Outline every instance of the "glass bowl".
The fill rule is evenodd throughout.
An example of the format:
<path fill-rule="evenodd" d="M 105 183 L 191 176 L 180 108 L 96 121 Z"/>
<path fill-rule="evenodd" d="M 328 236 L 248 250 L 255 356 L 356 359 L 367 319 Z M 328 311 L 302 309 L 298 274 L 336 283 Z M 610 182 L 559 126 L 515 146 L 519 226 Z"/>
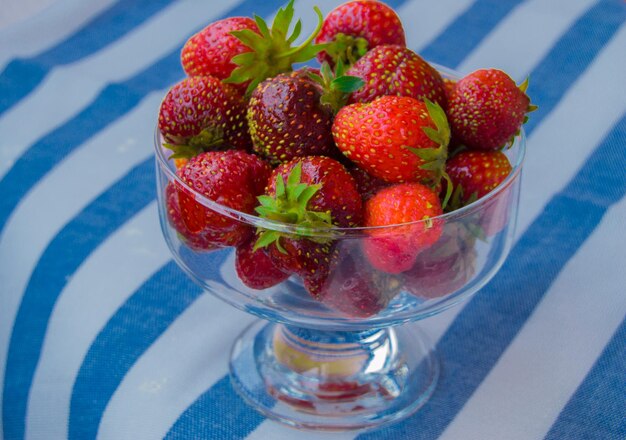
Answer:
<path fill-rule="evenodd" d="M 326 281 L 323 297 L 315 299 L 305 289 L 302 279 L 293 275 L 277 285 L 263 290 L 250 289 L 238 277 L 235 265 L 235 247 L 206 249 L 200 244 L 188 241 L 170 212 L 181 192 L 174 189 L 186 187 L 185 195 L 211 212 L 217 213 L 242 228 L 272 230 L 295 233 L 293 225 L 267 220 L 220 205 L 185 185 L 177 175 L 174 163 L 169 160 L 157 129 L 155 143 L 158 202 L 163 234 L 175 260 L 188 276 L 205 290 L 235 307 L 262 318 L 242 333 L 234 345 L 230 360 L 230 374 L 234 387 L 249 404 L 268 417 L 298 428 L 321 430 L 367 429 L 394 422 L 414 413 L 434 391 L 440 368 L 433 346 L 414 322 L 441 312 L 468 298 L 486 284 L 500 268 L 511 247 L 517 215 L 521 171 L 525 148 L 525 136 L 523 130 L 510 149 L 504 151 L 513 168 L 509 176 L 489 194 L 465 207 L 424 221 L 376 228 L 324 229 L 306 231 L 309 238 L 332 244 L 336 258 Z M 438 241 L 418 255 L 406 271 L 392 274 L 375 269 L 379 243 L 405 243 L 427 231 L 437 230 Z M 454 72 L 437 67 L 446 76 L 455 78 Z"/>

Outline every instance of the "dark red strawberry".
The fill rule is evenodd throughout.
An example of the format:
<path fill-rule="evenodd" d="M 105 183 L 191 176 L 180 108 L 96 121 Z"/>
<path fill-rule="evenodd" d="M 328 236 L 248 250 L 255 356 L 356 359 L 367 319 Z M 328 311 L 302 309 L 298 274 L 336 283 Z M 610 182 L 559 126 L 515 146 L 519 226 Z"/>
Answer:
<path fill-rule="evenodd" d="M 423 299 L 435 299 L 453 293 L 466 284 L 475 273 L 476 261 L 476 252 L 474 248 L 476 238 L 463 224 L 453 222 L 446 225 L 440 239 L 431 247 L 418 255 L 412 268 L 402 274 L 405 290 Z"/>
<path fill-rule="evenodd" d="M 218 209 L 224 207 L 247 213 L 252 214 L 257 203 L 256 197 L 263 192 L 263 187 L 271 171 L 269 165 L 256 156 L 237 150 L 206 152 L 193 157 L 176 172 L 186 186 L 175 183 L 181 220 L 185 228 L 178 231 L 182 234 L 193 234 L 212 244 L 222 246 L 236 246 L 250 238 L 253 232 L 251 227 L 243 223 L 206 206 L 207 204 L 198 199 L 198 194 L 219 204 Z"/>
<path fill-rule="evenodd" d="M 260 290 L 272 287 L 286 280 L 290 275 L 278 269 L 263 249 L 254 250 L 253 248 L 256 241 L 256 236 L 252 239 L 237 247 L 235 265 L 237 273 L 240 279 L 247 287 Z"/>
<path fill-rule="evenodd" d="M 398 293 L 401 287 L 401 281 L 390 275 L 376 271 L 366 262 L 349 254 L 343 254 L 334 266 L 323 285 L 318 291 L 317 299 L 327 306 L 349 317 L 363 318 L 375 315 L 386 307 L 391 299 Z"/>
<path fill-rule="evenodd" d="M 421 100 L 426 98 L 445 108 L 447 103 L 444 83 L 440 74 L 417 54 L 404 46 L 394 45 L 380 45 L 371 50 L 360 59 L 347 71 L 347 75 L 358 77 L 365 81 L 365 85 L 351 95 L 349 102 L 370 102 L 378 97 L 387 95 L 406 96 Z"/>
<path fill-rule="evenodd" d="M 170 158 L 189 158 L 203 151 L 232 148 L 241 149 L 248 149 L 251 145 L 245 117 L 245 102 L 232 86 L 221 83 L 217 78 L 210 76 L 200 76 L 184 79 L 169 90 L 160 106 L 159 117 L 159 129 L 166 142 L 166 146 L 175 152 Z"/>
<path fill-rule="evenodd" d="M 437 105 L 429 101 L 423 102 L 410 97 L 382 96 L 369 103 L 355 103 L 342 108 L 336 116 L 332 129 L 336 145 L 347 157 L 370 174 L 388 182 L 422 182 L 435 186 L 443 174 L 448 151 L 449 129 L 444 111 Z"/>
<path fill-rule="evenodd" d="M 455 200 L 452 207 L 455 209 L 481 198 L 498 186 L 512 171 L 511 165 L 507 157 L 502 152 L 466 151 L 457 154 L 447 162 L 446 169 L 455 190 L 455 198 L 459 196 L 459 200 Z"/>
<path fill-rule="evenodd" d="M 317 55 L 320 62 L 326 61 L 333 65 L 340 59 L 345 65 L 353 64 L 369 50 L 383 44 L 389 44 L 406 45 L 405 36 L 401 21 L 393 9 L 381 2 L 369 0 L 358 0 L 345 3 L 337 7 L 326 16 L 321 30 L 316 38 L 316 43 L 332 43 Z"/>
<path fill-rule="evenodd" d="M 530 105 L 530 98 L 526 95 L 527 81 L 518 87 L 512 79 L 503 71 L 496 69 L 482 69 L 474 72 L 458 81 L 451 94 L 448 106 L 448 115 L 453 135 L 464 145 L 471 149 L 484 150 L 498 150 L 511 143 L 525 121 L 527 113 L 536 109 L 536 106 Z"/>
<path fill-rule="evenodd" d="M 310 156 L 296 159 L 280 166 L 274 170 L 268 184 L 266 195 L 258 197 L 261 205 L 255 209 L 264 218 L 293 225 L 293 231 L 281 231 L 274 229 L 268 229 L 262 232 L 256 244 L 256 248 L 265 247 L 273 262 L 284 271 L 296 273 L 304 278 L 306 288 L 308 279 L 312 285 L 308 292 L 315 297 L 319 292 L 315 289 L 322 284 L 337 257 L 332 236 L 328 230 L 334 226 L 351 227 L 360 225 L 362 218 L 362 203 L 352 178 L 342 165 L 335 160 L 325 157 Z"/>
<path fill-rule="evenodd" d="M 290 36 L 289 31 L 294 12 L 294 0 L 290 0 L 284 8 L 280 7 L 270 28 L 261 17 L 254 16 L 259 33 L 251 29 L 232 30 L 231 34 L 250 50 L 235 56 L 231 62 L 238 66 L 224 82 L 239 84 L 248 84 L 247 94 L 251 93 L 258 84 L 267 78 L 272 78 L 281 73 L 292 71 L 293 64 L 310 61 L 323 47 L 312 43 L 322 27 L 323 17 L 318 7 L 313 8 L 318 17 L 318 26 L 314 31 L 300 46 L 292 47 L 293 42 L 298 38 L 302 28 L 300 19 L 296 23 Z"/>
<path fill-rule="evenodd" d="M 433 245 L 441 235 L 444 223 L 438 219 L 432 219 L 443 213 L 438 196 L 433 190 L 419 183 L 405 183 L 391 186 L 381 190 L 373 197 L 366 202 L 364 226 L 373 227 L 396 225 L 401 225 L 392 227 L 370 229 L 369 233 L 370 237 L 363 241 L 364 252 L 372 266 L 385 272 L 394 274 L 404 272 L 412 267 L 419 253 Z"/>
<path fill-rule="evenodd" d="M 231 61 L 233 57 L 251 50 L 230 32 L 247 29 L 260 35 L 259 29 L 255 21 L 248 17 L 230 17 L 210 24 L 202 30 L 191 37 L 185 44 L 181 53 L 181 60 L 183 68 L 188 76 L 203 76 L 210 75 L 222 80 L 228 78 L 237 66 Z M 237 87 L 243 93 L 247 89 L 248 83 L 243 83 Z"/>
<path fill-rule="evenodd" d="M 273 163 L 287 162 L 296 157 L 316 155 L 332 155 L 336 152 L 331 132 L 333 113 L 330 107 L 321 103 L 322 92 L 319 86 L 306 72 L 298 71 L 279 75 L 263 82 L 253 92 L 247 109 L 247 118 L 254 151 L 265 157 Z"/>
<path fill-rule="evenodd" d="M 354 179 L 358 191 L 361 195 L 364 202 L 366 201 L 374 195 L 380 190 L 391 185 L 390 183 L 373 176 L 362 169 L 358 167 L 353 167 L 349 171 Z"/>

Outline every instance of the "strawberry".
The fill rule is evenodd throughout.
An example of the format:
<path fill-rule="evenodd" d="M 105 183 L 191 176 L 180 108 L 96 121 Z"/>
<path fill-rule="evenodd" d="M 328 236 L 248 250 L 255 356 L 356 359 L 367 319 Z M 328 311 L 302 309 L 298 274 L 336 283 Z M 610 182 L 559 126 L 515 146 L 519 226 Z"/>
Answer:
<path fill-rule="evenodd" d="M 382 271 L 393 274 L 404 272 L 412 267 L 419 253 L 433 245 L 441 236 L 443 225 L 442 221 L 432 218 L 441 215 L 443 211 L 437 194 L 429 188 L 419 183 L 405 183 L 391 186 L 381 190 L 373 197 L 366 202 L 364 225 L 368 227 L 399 225 L 393 227 L 373 229 L 369 232 L 370 237 L 363 240 L 364 252 L 372 266 Z"/>
<path fill-rule="evenodd" d="M 309 77 L 305 71 L 297 71 L 290 74 L 286 73 L 264 81 L 253 92 L 247 109 L 247 118 L 254 151 L 275 163 L 286 162 L 296 157 L 316 155 L 332 155 L 336 150 L 330 130 L 333 116 L 332 109 L 321 103 L 322 92 L 313 79 Z"/>
<path fill-rule="evenodd" d="M 448 161 L 446 165 L 446 170 L 455 189 L 455 198 L 459 197 L 459 200 L 454 200 L 453 207 L 455 209 L 481 198 L 498 186 L 511 172 L 512 168 L 508 159 L 502 152 L 496 151 L 472 151 L 466 150 L 457 154 Z"/>
<path fill-rule="evenodd" d="M 393 44 L 406 46 L 405 36 L 401 21 L 393 9 L 381 2 L 369 0 L 358 0 L 344 3 L 331 11 L 324 20 L 322 28 L 315 41 L 320 44 L 330 44 L 317 56 L 320 62 L 326 61 L 334 66 L 340 59 L 345 65 L 351 65 L 368 51 L 382 44 Z"/>
<path fill-rule="evenodd" d="M 313 43 L 322 26 L 323 18 L 322 14 L 318 7 L 313 7 L 318 19 L 318 24 L 315 30 L 303 43 L 296 47 L 292 47 L 292 43 L 297 39 L 300 34 L 302 27 L 300 19 L 296 23 L 290 36 L 289 31 L 294 13 L 294 0 L 290 0 L 285 7 L 279 9 L 270 28 L 262 18 L 255 15 L 254 19 L 258 28 L 258 33 L 252 29 L 243 29 L 231 31 L 231 35 L 238 39 L 249 50 L 233 57 L 231 62 L 237 66 L 224 81 L 228 83 L 241 84 L 248 84 L 246 93 L 249 95 L 264 79 L 274 77 L 281 73 L 290 72 L 294 63 L 301 63 L 311 60 L 324 47 Z"/>
<path fill-rule="evenodd" d="M 427 100 L 423 102 L 410 97 L 382 96 L 369 103 L 355 103 L 342 108 L 337 115 L 333 124 L 332 131 L 336 145 L 347 157 L 373 176 L 392 183 L 419 182 L 436 185 L 443 176 L 449 138 L 449 129 L 445 114 L 441 107 Z"/>
<path fill-rule="evenodd" d="M 353 167 L 349 171 L 354 179 L 357 189 L 361 196 L 364 202 L 366 201 L 374 195 L 381 189 L 390 186 L 390 183 L 371 175 L 359 167 Z"/>
<path fill-rule="evenodd" d="M 280 283 L 288 278 L 288 274 L 278 269 L 272 262 L 270 258 L 263 249 L 254 250 L 253 248 L 257 238 L 254 238 L 237 247 L 236 254 L 235 268 L 240 279 L 246 286 L 258 290 L 270 288 Z"/>
<path fill-rule="evenodd" d="M 184 79 L 169 90 L 160 106 L 159 117 L 159 129 L 166 142 L 165 146 L 175 152 L 170 158 L 188 158 L 207 150 L 223 149 L 233 147 L 237 149 L 247 149 L 250 145 L 250 139 L 247 130 L 245 115 L 245 104 L 243 99 L 232 86 L 221 83 L 217 78 L 210 76 L 200 76 Z"/>
<path fill-rule="evenodd" d="M 466 284 L 475 272 L 476 262 L 476 252 L 474 248 L 476 238 L 471 232 L 458 222 L 447 224 L 441 237 L 432 247 L 418 255 L 412 268 L 402 274 L 405 290 L 423 299 L 432 299 L 441 297 L 454 292 Z"/>
<path fill-rule="evenodd" d="M 194 191 L 224 207 L 251 214 L 257 204 L 256 197 L 263 192 L 264 185 L 271 171 L 269 165 L 256 156 L 236 150 L 202 153 L 192 158 L 176 172 L 187 187 L 174 182 L 177 191 L 180 216 L 184 229 L 177 229 L 183 235 L 192 234 L 211 244 L 221 246 L 236 246 L 250 238 L 253 232 L 248 225 L 209 208 L 196 199 Z"/>
<path fill-rule="evenodd" d="M 331 272 L 322 287 L 318 289 L 317 299 L 327 306 L 349 317 L 365 318 L 376 314 L 386 307 L 392 297 L 399 292 L 401 285 L 400 281 L 389 275 L 374 270 L 365 262 L 355 258 L 349 253 L 344 253 Z"/>
<path fill-rule="evenodd" d="M 193 250 L 198 251 L 207 251 L 215 249 L 219 247 L 202 234 L 195 233 L 189 230 L 183 220 L 179 200 L 179 192 L 176 186 L 173 182 L 169 182 L 165 191 L 165 202 L 167 209 L 167 217 L 170 224 L 176 231 L 180 240 Z"/>
<path fill-rule="evenodd" d="M 500 149 L 511 143 L 523 124 L 526 120 L 528 112 L 534 111 L 537 107 L 530 104 L 530 98 L 525 94 L 528 84 L 528 79 L 518 87 L 515 83 L 505 72 L 495 69 L 482 69 L 474 72 L 458 81 L 451 94 L 448 106 L 448 114 L 453 136 L 470 149 L 494 151 Z"/>
<path fill-rule="evenodd" d="M 269 179 L 265 195 L 259 197 L 260 206 L 255 209 L 261 217 L 294 225 L 292 231 L 267 230 L 262 231 L 256 243 L 255 248 L 265 247 L 275 265 L 286 272 L 295 273 L 305 278 L 305 288 L 309 278 L 310 284 L 309 294 L 317 296 L 317 289 L 325 280 L 337 257 L 334 243 L 331 235 L 324 236 L 323 230 L 334 226 L 351 227 L 360 225 L 362 218 L 362 203 L 352 178 L 342 165 L 335 160 L 325 157 L 310 156 L 295 159 L 276 168 Z"/>
<path fill-rule="evenodd" d="M 181 62 L 184 70 L 188 76 L 205 76 L 210 75 L 222 80 L 228 78 L 237 66 L 231 61 L 233 57 L 251 50 L 230 32 L 246 29 L 260 35 L 259 29 L 255 21 L 248 17 L 230 17 L 210 24 L 190 38 L 183 47 L 181 54 Z M 247 89 L 248 83 L 243 83 L 237 87 L 243 93 Z"/>
<path fill-rule="evenodd" d="M 380 45 L 371 50 L 361 58 L 347 71 L 348 75 L 359 77 L 364 80 L 365 85 L 351 95 L 349 102 L 370 102 L 378 97 L 387 95 L 406 96 L 421 100 L 427 98 L 445 108 L 447 102 L 444 83 L 440 74 L 417 54 L 404 46 L 394 45 Z"/>

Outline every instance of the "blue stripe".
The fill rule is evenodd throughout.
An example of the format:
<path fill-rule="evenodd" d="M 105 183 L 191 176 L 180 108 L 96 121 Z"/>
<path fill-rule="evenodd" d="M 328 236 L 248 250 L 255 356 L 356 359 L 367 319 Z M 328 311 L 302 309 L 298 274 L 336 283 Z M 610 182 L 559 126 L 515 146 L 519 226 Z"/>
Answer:
<path fill-rule="evenodd" d="M 622 170 L 626 159 L 626 116 L 625 114 L 565 189 L 553 197 L 540 216 L 529 228 L 517 243 L 503 267 L 488 285 L 475 295 L 455 320 L 439 342 L 437 348 L 445 363 L 440 382 L 433 396 L 417 414 L 394 426 L 371 434 L 359 436 L 359 440 L 370 440 L 382 438 L 435 439 L 439 436 L 480 384 L 512 340 L 517 334 L 564 266 L 596 228 L 610 206 L 621 200 L 626 193 L 626 176 Z"/>
<path fill-rule="evenodd" d="M 173 0 L 123 0 L 116 3 L 86 24 L 82 28 L 60 43 L 40 54 L 29 58 L 16 59 L 10 62 L 0 76 L 0 116 L 35 89 L 55 66 L 69 64 L 94 53 L 121 38 L 169 4 Z"/>
<path fill-rule="evenodd" d="M 421 57 L 444 66 L 457 67 L 470 52 L 481 43 L 491 30 L 519 4 L 521 0 L 479 0 L 451 23 L 445 33 L 434 40 L 421 52 Z"/>
<path fill-rule="evenodd" d="M 170 261 L 143 285 L 115 314 L 96 338 L 82 364 L 72 392 L 69 422 L 69 440 L 95 439 L 104 409 L 123 378 L 137 360 L 188 306 L 194 302 L 202 292 L 178 267 L 174 262 Z M 225 252 L 214 253 L 216 267 L 221 265 Z"/>
<path fill-rule="evenodd" d="M 169 440 L 202 439 L 243 439 L 257 426 L 263 421 L 264 417 L 257 412 L 250 409 L 247 403 L 243 401 L 233 389 L 229 377 L 225 376 L 221 379 L 199 398 L 185 411 L 172 427 L 164 439 Z"/>
<path fill-rule="evenodd" d="M 24 434 L 26 410 L 28 395 L 41 350 L 51 312 L 61 292 L 71 276 L 95 248 L 137 211 L 143 208 L 153 199 L 154 187 L 154 167 L 152 161 L 146 161 L 129 172 L 126 176 L 97 198 L 69 223 L 63 229 L 47 247 L 33 272 L 17 314 L 8 350 L 3 393 L 3 411 L 4 431 L 6 438 L 22 438 Z"/>
<path fill-rule="evenodd" d="M 624 320 L 584 381 L 577 390 L 563 410 L 547 435 L 546 440 L 572 439 L 576 438 L 592 440 L 622 440 L 626 438 L 626 320 Z"/>

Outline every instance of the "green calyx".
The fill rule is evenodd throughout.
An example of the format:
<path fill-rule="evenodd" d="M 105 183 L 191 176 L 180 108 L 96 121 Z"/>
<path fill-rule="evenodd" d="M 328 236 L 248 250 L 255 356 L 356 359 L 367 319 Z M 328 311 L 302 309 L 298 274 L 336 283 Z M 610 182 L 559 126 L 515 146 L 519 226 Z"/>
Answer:
<path fill-rule="evenodd" d="M 313 241 L 323 243 L 328 241 L 322 238 L 315 237 L 311 230 L 332 227 L 332 218 L 329 212 L 308 211 L 307 206 L 312 197 L 321 189 L 321 185 L 312 185 L 300 182 L 302 170 L 301 163 L 297 163 L 290 172 L 286 182 L 281 175 L 276 176 L 275 196 L 262 195 L 257 198 L 260 204 L 255 210 L 263 218 L 295 225 L 295 233 L 293 234 L 260 228 L 257 232 L 259 236 L 255 244 L 254 250 L 268 246 L 274 242 L 281 253 L 285 252 L 280 243 L 280 237 L 285 236 L 294 236 L 299 237 L 304 236 Z"/>
<path fill-rule="evenodd" d="M 321 98 L 321 103 L 330 106 L 335 115 L 342 107 L 346 105 L 350 94 L 361 88 L 365 83 L 360 77 L 345 75 L 345 66 L 340 59 L 335 68 L 335 72 L 332 71 L 328 63 L 324 62 L 320 69 L 321 76 L 311 73 L 310 77 L 322 86 L 323 90 Z"/>
<path fill-rule="evenodd" d="M 261 34 L 248 29 L 234 31 L 230 33 L 252 50 L 232 57 L 232 62 L 238 66 L 224 82 L 229 83 L 243 83 L 250 81 L 247 91 L 249 95 L 258 84 L 267 78 L 276 76 L 280 73 L 291 71 L 294 63 L 306 62 L 314 57 L 320 51 L 327 46 L 323 44 L 311 44 L 323 25 L 323 16 L 318 7 L 313 7 L 318 17 L 318 24 L 315 30 L 300 46 L 292 47 L 293 42 L 297 39 L 301 32 L 302 25 L 300 19 L 295 24 L 292 33 L 288 36 L 288 32 L 294 13 L 294 0 L 292 0 L 283 8 L 279 9 L 270 29 L 262 18 L 256 15 L 254 17 Z"/>
<path fill-rule="evenodd" d="M 341 62 L 345 65 L 351 66 L 368 51 L 369 43 L 365 38 L 359 37 L 355 37 L 341 33 L 336 34 L 334 39 L 324 50 L 331 58 L 335 64 Z"/>
<path fill-rule="evenodd" d="M 433 102 L 426 98 L 424 101 L 428 113 L 436 128 L 428 127 L 422 127 L 422 129 L 429 139 L 438 144 L 438 147 L 430 148 L 414 148 L 406 146 L 404 147 L 419 157 L 423 162 L 420 168 L 431 172 L 433 177 L 430 183 L 433 187 L 437 187 L 442 177 L 447 181 L 447 192 L 443 202 L 444 208 L 447 204 L 452 194 L 452 183 L 449 177 L 445 171 L 446 161 L 448 157 L 448 145 L 450 141 L 451 134 L 449 125 L 444 111 L 438 104 Z"/>
<path fill-rule="evenodd" d="M 208 151 L 216 150 L 220 148 L 224 142 L 224 134 L 222 129 L 218 127 L 212 127 L 203 130 L 198 134 L 188 139 L 186 143 L 177 144 L 169 143 L 162 144 L 167 148 L 174 152 L 169 157 L 169 159 L 179 159 L 184 158 L 189 159 L 203 152 Z"/>

